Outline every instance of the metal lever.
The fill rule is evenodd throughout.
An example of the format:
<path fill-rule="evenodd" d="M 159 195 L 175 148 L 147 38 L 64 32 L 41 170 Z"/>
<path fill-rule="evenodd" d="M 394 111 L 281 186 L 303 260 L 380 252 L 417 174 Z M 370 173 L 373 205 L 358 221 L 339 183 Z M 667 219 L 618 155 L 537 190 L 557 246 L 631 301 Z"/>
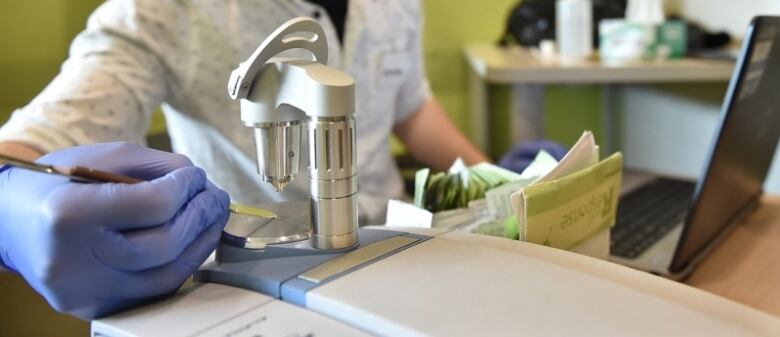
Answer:
<path fill-rule="evenodd" d="M 271 58 L 286 50 L 295 49 L 309 50 L 313 55 L 313 60 L 322 64 L 328 64 L 328 48 L 324 30 L 316 21 L 310 18 L 300 17 L 288 21 L 271 33 L 246 61 L 241 63 L 237 69 L 233 70 L 229 79 L 228 90 L 230 97 L 234 100 L 246 98 L 257 75 Z M 315 35 L 310 39 L 298 36 L 289 36 L 296 33 L 312 33 Z"/>

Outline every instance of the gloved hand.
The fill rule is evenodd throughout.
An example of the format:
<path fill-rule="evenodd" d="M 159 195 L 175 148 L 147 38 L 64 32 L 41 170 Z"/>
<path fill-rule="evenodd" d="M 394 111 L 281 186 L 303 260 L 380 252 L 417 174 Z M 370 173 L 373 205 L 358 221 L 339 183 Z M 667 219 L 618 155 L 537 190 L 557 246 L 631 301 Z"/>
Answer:
<path fill-rule="evenodd" d="M 138 304 L 151 298 L 175 291 L 213 251 L 228 218 L 229 196 L 210 183 L 201 169 L 196 167 L 184 156 L 152 150 L 128 143 L 109 143 L 69 148 L 42 157 L 38 162 L 66 166 L 80 165 L 151 181 L 135 184 L 98 183 L 90 184 L 70 182 L 67 178 L 12 168 L 0 174 L 0 257 L 9 268 L 16 271 L 57 310 L 87 320 Z"/>
<path fill-rule="evenodd" d="M 534 159 L 540 150 L 546 151 L 556 159 L 561 160 L 568 151 L 565 147 L 553 141 L 541 140 L 536 140 L 532 141 L 522 142 L 515 143 L 513 147 L 502 156 L 498 163 L 499 166 L 513 171 L 521 174 L 530 164 Z"/>

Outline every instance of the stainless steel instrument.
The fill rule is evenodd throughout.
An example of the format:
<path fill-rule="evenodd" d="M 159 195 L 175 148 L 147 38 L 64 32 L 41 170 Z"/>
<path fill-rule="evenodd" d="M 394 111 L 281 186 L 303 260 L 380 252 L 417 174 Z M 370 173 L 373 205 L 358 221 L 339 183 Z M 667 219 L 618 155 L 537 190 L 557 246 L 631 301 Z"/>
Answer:
<path fill-rule="evenodd" d="M 346 249 L 357 245 L 358 212 L 357 207 L 357 171 L 355 145 L 355 104 L 354 79 L 347 74 L 326 65 L 328 56 L 327 41 L 323 29 L 315 20 L 308 18 L 297 18 L 287 22 L 271 34 L 245 62 L 232 72 L 228 86 L 230 98 L 241 102 L 241 119 L 246 126 L 254 128 L 258 174 L 279 192 L 296 177 L 300 167 L 303 127 L 307 129 L 309 149 L 308 167 L 310 188 L 311 246 L 318 249 L 333 250 Z M 313 59 L 277 58 L 282 51 L 300 49 L 311 52 Z"/>

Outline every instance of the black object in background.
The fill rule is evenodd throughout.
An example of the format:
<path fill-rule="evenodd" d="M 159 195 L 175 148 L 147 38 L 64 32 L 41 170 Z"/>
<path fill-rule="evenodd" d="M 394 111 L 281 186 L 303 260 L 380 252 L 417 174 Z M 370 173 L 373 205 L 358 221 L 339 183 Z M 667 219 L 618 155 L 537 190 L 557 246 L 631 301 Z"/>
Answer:
<path fill-rule="evenodd" d="M 687 50 L 688 54 L 695 54 L 702 51 L 725 48 L 731 41 L 731 36 L 724 31 L 716 32 L 710 32 L 700 25 L 692 21 L 683 18 L 679 16 L 671 16 L 668 20 L 679 20 L 685 22 L 687 33 Z"/>
<path fill-rule="evenodd" d="M 348 0 L 306 0 L 309 2 L 323 7 L 332 21 L 336 29 L 339 41 L 343 43 L 345 27 L 345 24 L 348 6 Z M 311 15 L 316 19 L 319 19 L 318 14 Z"/>
<path fill-rule="evenodd" d="M 555 39 L 556 35 L 555 26 L 556 17 L 555 0 L 523 0 L 510 11 L 504 35 L 498 43 L 503 46 L 513 44 L 529 47 L 538 46 L 540 41 L 547 39 Z M 593 46 L 598 46 L 598 22 L 603 19 L 624 17 L 626 8 L 626 0 L 592 0 L 593 8 Z"/>
<path fill-rule="evenodd" d="M 525 0 L 516 5 L 510 12 L 507 22 L 505 31 L 499 43 L 502 46 L 508 45 L 512 43 L 527 47 L 534 46 L 538 46 L 539 42 L 543 40 L 555 38 L 555 0 Z"/>

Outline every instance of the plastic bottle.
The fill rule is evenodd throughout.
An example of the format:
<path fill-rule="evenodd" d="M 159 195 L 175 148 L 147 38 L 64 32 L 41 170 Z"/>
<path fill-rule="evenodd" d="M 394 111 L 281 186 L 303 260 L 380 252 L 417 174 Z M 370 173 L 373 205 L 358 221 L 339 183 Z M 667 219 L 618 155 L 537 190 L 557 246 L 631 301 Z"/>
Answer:
<path fill-rule="evenodd" d="M 592 4 L 590 0 L 557 0 L 556 5 L 556 38 L 560 60 L 565 63 L 581 61 L 591 56 L 593 50 L 592 45 L 592 27 L 593 23 L 592 8 Z"/>
<path fill-rule="evenodd" d="M 626 11 L 626 19 L 631 22 L 637 23 L 657 25 L 663 23 L 664 19 L 663 0 L 628 0 Z"/>

